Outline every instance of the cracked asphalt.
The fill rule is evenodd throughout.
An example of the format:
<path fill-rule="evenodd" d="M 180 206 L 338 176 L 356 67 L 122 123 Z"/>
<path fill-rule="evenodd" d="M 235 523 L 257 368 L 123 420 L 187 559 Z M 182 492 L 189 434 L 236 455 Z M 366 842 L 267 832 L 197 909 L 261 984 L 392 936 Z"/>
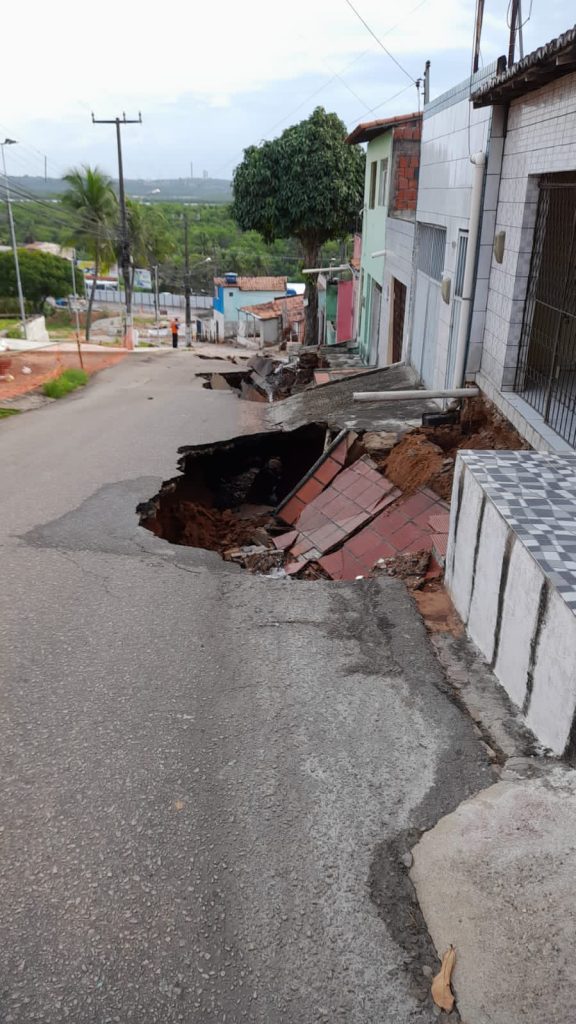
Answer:
<path fill-rule="evenodd" d="M 134 509 L 174 473 L 178 447 L 261 429 L 262 408 L 201 387 L 193 373 L 212 364 L 183 351 L 134 356 L 97 377 L 83 393 L 0 424 L 0 554 L 2 570 L 0 637 L 0 1018 L 4 1024 L 74 1024 L 203 1022 L 421 1024 L 436 1021 L 423 968 L 436 963 L 407 874 L 407 850 L 425 828 L 492 781 L 489 765 L 470 723 L 441 691 L 441 675 L 419 618 L 401 583 L 395 580 L 340 584 L 265 580 L 224 565 L 216 554 L 174 547 L 141 529 Z"/>

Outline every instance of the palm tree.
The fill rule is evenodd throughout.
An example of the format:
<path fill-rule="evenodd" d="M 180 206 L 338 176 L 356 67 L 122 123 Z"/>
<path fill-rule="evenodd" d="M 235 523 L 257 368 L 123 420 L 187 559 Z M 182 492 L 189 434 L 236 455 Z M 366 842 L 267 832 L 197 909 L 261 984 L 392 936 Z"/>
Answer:
<path fill-rule="evenodd" d="M 118 232 L 118 202 L 109 177 L 96 167 L 85 165 L 68 172 L 63 178 L 69 187 L 63 198 L 63 203 L 75 214 L 75 225 L 73 233 L 73 240 L 77 246 L 86 250 L 93 261 L 94 271 L 86 319 L 86 341 L 90 338 L 92 311 L 97 280 L 100 270 L 114 260 L 115 250 L 114 242 Z"/>

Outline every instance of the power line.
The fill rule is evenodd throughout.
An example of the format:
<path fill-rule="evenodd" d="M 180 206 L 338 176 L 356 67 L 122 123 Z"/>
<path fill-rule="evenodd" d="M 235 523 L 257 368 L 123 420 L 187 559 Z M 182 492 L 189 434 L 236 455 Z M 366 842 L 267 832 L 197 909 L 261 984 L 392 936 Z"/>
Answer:
<path fill-rule="evenodd" d="M 411 83 L 407 86 L 406 86 L 394 94 L 364 113 L 372 113 L 391 102 L 409 90 L 413 88 L 414 83 Z M 359 115 L 348 122 L 348 126 L 354 124 L 358 121 L 358 117 L 364 116 L 361 112 Z"/>
<path fill-rule="evenodd" d="M 412 84 L 415 84 L 415 79 L 403 66 L 385 45 L 373 30 L 360 13 L 355 7 L 350 0 L 344 0 L 347 4 L 381 48 L 393 62 L 410 80 Z"/>

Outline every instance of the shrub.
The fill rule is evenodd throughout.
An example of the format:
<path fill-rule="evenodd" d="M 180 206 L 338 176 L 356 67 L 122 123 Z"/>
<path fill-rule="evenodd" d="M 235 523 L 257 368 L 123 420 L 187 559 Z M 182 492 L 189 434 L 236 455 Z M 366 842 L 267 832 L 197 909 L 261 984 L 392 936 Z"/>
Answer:
<path fill-rule="evenodd" d="M 14 408 L 0 408 L 0 419 L 7 418 L 18 414 L 21 410 Z"/>
<path fill-rule="evenodd" d="M 84 370 L 70 368 L 64 371 L 58 377 L 46 382 L 43 386 L 43 391 L 46 396 L 56 399 L 63 397 L 79 387 L 85 386 L 88 381 L 88 375 Z"/>
<path fill-rule="evenodd" d="M 22 327 L 18 324 L 18 325 L 11 327 L 6 333 L 6 337 L 9 339 L 22 339 L 23 335 L 22 331 Z"/>

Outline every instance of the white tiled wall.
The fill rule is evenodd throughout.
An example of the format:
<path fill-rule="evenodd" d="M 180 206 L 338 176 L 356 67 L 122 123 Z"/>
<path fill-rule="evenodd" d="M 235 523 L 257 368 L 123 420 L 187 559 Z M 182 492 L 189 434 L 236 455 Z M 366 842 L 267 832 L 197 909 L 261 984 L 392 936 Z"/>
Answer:
<path fill-rule="evenodd" d="M 492 112 L 488 109 L 473 110 L 465 90 L 456 103 L 424 115 L 417 213 L 417 222 L 441 226 L 446 229 L 446 242 L 444 275 L 454 278 L 459 230 L 468 230 L 470 199 L 474 170 L 470 155 L 487 150 Z M 435 342 L 433 378 L 425 382 L 430 386 L 441 387 L 445 385 L 452 306 L 441 300 L 438 304 L 438 324 Z M 487 280 L 489 267 L 484 253 L 484 275 Z M 483 323 L 477 323 L 477 330 L 483 330 Z"/>
<path fill-rule="evenodd" d="M 495 231 L 506 231 L 505 251 L 502 265 L 491 259 L 490 282 L 481 361 L 482 374 L 499 390 L 510 390 L 513 386 L 517 361 L 523 312 L 529 272 L 538 194 L 538 178 L 543 174 L 576 169 L 576 74 L 571 74 L 515 101 L 510 106 L 505 141 Z"/>

